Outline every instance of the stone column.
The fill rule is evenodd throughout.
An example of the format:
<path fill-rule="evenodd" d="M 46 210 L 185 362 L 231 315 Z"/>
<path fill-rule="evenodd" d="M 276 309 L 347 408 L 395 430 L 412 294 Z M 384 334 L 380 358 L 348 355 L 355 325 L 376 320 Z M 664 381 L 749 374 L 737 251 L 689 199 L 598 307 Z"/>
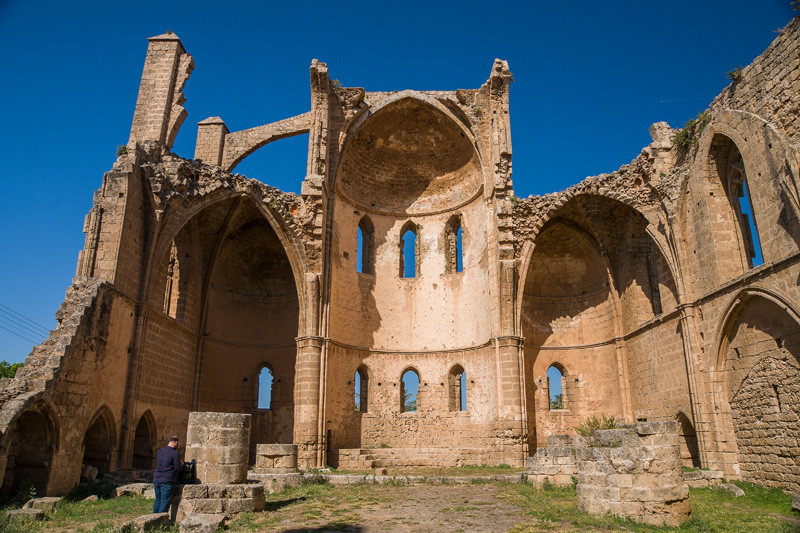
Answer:
<path fill-rule="evenodd" d="M 298 350 L 297 355 L 294 396 L 295 402 L 294 431 L 294 441 L 298 448 L 298 463 L 301 468 L 306 469 L 321 466 L 320 452 L 324 451 L 319 437 L 320 379 L 324 339 L 316 336 L 308 336 L 297 339 Z"/>
<path fill-rule="evenodd" d="M 168 33 L 150 38 L 132 125 L 129 142 L 157 141 L 170 147 L 180 126 L 187 115 L 186 111 L 181 105 L 186 101 L 181 91 L 194 66 L 192 58 L 185 50 L 176 34 Z"/>
<path fill-rule="evenodd" d="M 248 465 L 251 415 L 234 413 L 194 412 L 189 414 L 185 461 L 197 460 L 197 476 L 203 484 L 236 484 L 246 482 Z"/>
<path fill-rule="evenodd" d="M 211 117 L 199 122 L 198 123 L 198 132 L 194 158 L 200 160 L 204 163 L 218 166 L 221 165 L 224 150 L 225 138 L 229 131 L 223 120 L 219 117 Z"/>

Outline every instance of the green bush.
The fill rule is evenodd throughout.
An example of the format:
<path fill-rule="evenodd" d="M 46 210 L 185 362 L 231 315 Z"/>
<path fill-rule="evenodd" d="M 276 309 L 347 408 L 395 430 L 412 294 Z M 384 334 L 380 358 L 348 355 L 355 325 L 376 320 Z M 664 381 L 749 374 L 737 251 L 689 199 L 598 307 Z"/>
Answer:
<path fill-rule="evenodd" d="M 733 82 L 736 82 L 740 80 L 742 76 L 743 67 L 740 66 L 732 70 L 727 73 L 727 77 Z"/>
<path fill-rule="evenodd" d="M 620 427 L 616 422 L 614 417 L 607 417 L 603 414 L 601 419 L 594 415 L 586 419 L 583 423 L 576 427 L 576 432 L 582 436 L 591 436 L 596 430 L 617 429 Z"/>
<path fill-rule="evenodd" d="M 17 369 L 21 367 L 23 363 L 16 363 L 12 364 L 5 361 L 0 361 L 0 377 L 11 378 L 15 376 Z"/>

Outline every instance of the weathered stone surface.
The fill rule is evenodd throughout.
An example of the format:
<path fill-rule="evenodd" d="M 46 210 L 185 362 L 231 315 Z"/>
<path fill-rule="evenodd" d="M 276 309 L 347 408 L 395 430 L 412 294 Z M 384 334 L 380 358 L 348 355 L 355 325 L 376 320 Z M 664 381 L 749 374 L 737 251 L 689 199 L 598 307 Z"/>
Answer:
<path fill-rule="evenodd" d="M 179 531 L 182 533 L 213 533 L 220 529 L 223 525 L 225 520 L 225 516 L 217 514 L 211 514 L 191 513 L 179 523 Z"/>
<path fill-rule="evenodd" d="M 256 446 L 256 457 L 255 472 L 258 474 L 285 474 L 298 472 L 297 463 L 297 446 L 292 444 L 260 444 Z"/>
<path fill-rule="evenodd" d="M 691 514 L 688 486 L 683 476 L 678 435 L 678 425 L 677 422 L 639 423 L 632 429 L 595 431 L 593 447 L 574 449 L 577 465 L 577 494 L 579 506 L 589 513 L 596 514 L 611 513 L 651 524 L 676 526 L 687 520 Z"/>
<path fill-rule="evenodd" d="M 99 497 L 96 495 L 90 495 L 85 498 L 81 501 L 88 502 L 95 502 L 99 500 Z"/>
<path fill-rule="evenodd" d="M 529 454 L 531 482 L 570 483 L 581 462 L 586 476 L 613 476 L 616 486 L 593 485 L 606 495 L 619 488 L 621 500 L 607 503 L 613 513 L 647 512 L 641 499 L 681 494 L 671 465 L 698 467 L 795 492 L 800 488 L 795 459 L 800 455 L 800 324 L 793 303 L 800 300 L 800 19 L 791 20 L 767 49 L 712 101 L 694 125 L 675 131 L 666 122 L 649 127 L 652 142 L 619 170 L 585 179 L 567 190 L 517 199 L 513 187 L 509 63 L 498 59 L 480 88 L 436 91 L 367 91 L 335 84 L 325 63 L 311 64 L 311 110 L 279 121 L 232 133 L 218 116 L 199 123 L 195 161 L 169 152 L 186 114 L 184 90 L 194 60 L 172 32 L 150 39 L 128 144 L 102 179 L 83 229 L 87 233 L 72 283 L 57 314 L 58 328 L 30 354 L 14 379 L 0 381 L 3 486 L 35 478 L 37 495 L 63 494 L 79 481 L 84 441 L 95 445 L 89 467 L 105 472 L 121 465 L 128 473 L 114 472 L 111 479 L 147 479 L 159 441 L 176 432 L 188 458 L 196 457 L 203 482 L 243 482 L 257 442 L 296 442 L 294 452 L 262 456 L 262 468 L 286 472 L 299 468 L 381 469 L 386 467 L 488 465 L 522 466 Z M 246 155 L 276 139 L 309 133 L 307 166 L 298 196 L 230 171 Z M 574 430 L 590 416 L 646 421 L 622 443 L 609 451 L 577 453 L 589 446 Z M 420 383 L 414 411 L 404 407 L 403 373 L 415 371 Z M 188 405 L 243 414 L 200 417 L 187 428 Z M 272 374 L 269 408 L 258 408 L 259 382 L 263 372 Z M 548 369 L 560 371 L 562 399 L 551 398 Z M 662 425 L 678 421 L 678 459 Z M 664 476 L 670 486 L 639 483 L 635 475 Z M 402 252 L 405 237 L 415 241 L 413 257 Z M 643 486 L 636 500 L 624 500 L 625 490 Z M 618 445 L 615 432 L 599 438 L 603 444 Z M 228 417 L 251 416 L 246 428 Z"/>
<path fill-rule="evenodd" d="M 191 412 L 189 416 L 189 424 L 187 432 L 186 461 L 197 460 L 197 477 L 203 483 L 221 484 L 242 483 L 246 481 L 249 449 L 251 415 L 247 414 L 229 413 Z"/>
<path fill-rule="evenodd" d="M 9 510 L 6 514 L 8 523 L 19 523 L 30 522 L 45 519 L 45 513 L 43 510 L 34 508 L 23 508 L 25 509 Z"/>
<path fill-rule="evenodd" d="M 792 508 L 797 511 L 800 511 L 800 493 L 796 493 L 793 495 L 792 502 Z"/>
<path fill-rule="evenodd" d="M 735 496 L 745 496 L 745 491 L 739 487 L 733 484 L 727 483 L 718 484 L 718 488 Z"/>
<path fill-rule="evenodd" d="M 38 498 L 27 501 L 23 506 L 23 509 L 28 509 L 32 508 L 36 509 L 40 509 L 48 513 L 54 510 L 58 503 L 62 501 L 62 497 L 46 497 L 42 498 Z"/>
<path fill-rule="evenodd" d="M 138 517 L 122 525 L 120 529 L 121 533 L 139 533 L 153 531 L 171 525 L 171 522 L 168 513 L 157 513 L 155 514 L 149 514 Z"/>
<path fill-rule="evenodd" d="M 127 495 L 138 495 L 147 498 L 155 498 L 155 495 L 152 483 L 132 483 L 114 488 L 113 497 L 119 497 Z"/>

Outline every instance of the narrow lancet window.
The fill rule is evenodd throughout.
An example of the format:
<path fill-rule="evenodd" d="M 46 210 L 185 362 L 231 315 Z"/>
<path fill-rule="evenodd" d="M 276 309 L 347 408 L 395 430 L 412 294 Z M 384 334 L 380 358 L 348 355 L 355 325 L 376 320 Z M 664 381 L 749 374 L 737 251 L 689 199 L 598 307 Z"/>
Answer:
<path fill-rule="evenodd" d="M 466 373 L 460 365 L 456 365 L 450 371 L 448 380 L 449 390 L 449 405 L 450 411 L 467 411 L 467 406 Z"/>
<path fill-rule="evenodd" d="M 271 409 L 272 394 L 273 376 L 271 370 L 266 366 L 262 368 L 259 374 L 258 381 L 258 403 L 257 405 L 259 409 Z"/>
<path fill-rule="evenodd" d="M 417 403 L 417 399 L 420 381 L 419 376 L 415 370 L 409 369 L 403 373 L 401 381 L 400 393 L 401 412 L 416 412 L 418 407 Z"/>
<path fill-rule="evenodd" d="M 366 367 L 362 366 L 355 372 L 354 391 L 354 403 L 356 412 L 367 412 L 368 406 L 368 375 Z"/>
<path fill-rule="evenodd" d="M 409 221 L 401 230 L 400 251 L 400 276 L 404 278 L 414 278 L 418 276 L 420 272 L 419 257 L 419 239 L 417 233 L 417 226 Z"/>
<path fill-rule="evenodd" d="M 547 375 L 549 394 L 549 408 L 553 410 L 565 409 L 564 395 L 565 391 L 563 386 L 564 382 L 564 376 L 562 370 L 554 365 L 548 368 Z"/>
<path fill-rule="evenodd" d="M 446 273 L 463 272 L 463 233 L 460 216 L 455 215 L 448 220 L 445 226 L 445 249 Z"/>
<path fill-rule="evenodd" d="M 358 227 L 357 244 L 357 272 L 367 274 L 374 274 L 374 261 L 375 257 L 374 244 L 374 226 L 369 218 L 366 216 L 360 220 Z"/>

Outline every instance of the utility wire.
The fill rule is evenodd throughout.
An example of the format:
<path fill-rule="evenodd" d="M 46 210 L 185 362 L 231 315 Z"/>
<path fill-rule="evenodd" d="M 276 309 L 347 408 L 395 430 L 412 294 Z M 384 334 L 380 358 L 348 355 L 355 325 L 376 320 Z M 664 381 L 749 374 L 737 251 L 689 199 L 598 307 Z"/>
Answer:
<path fill-rule="evenodd" d="M 49 329 L 46 333 L 40 328 L 34 328 L 29 326 L 25 323 L 16 318 L 12 315 L 10 315 L 4 311 L 5 310 L 0 309 L 0 320 L 4 320 L 8 323 L 13 327 L 18 329 L 22 329 L 36 336 L 45 336 L 49 335 Z"/>
<path fill-rule="evenodd" d="M 5 327 L 1 325 L 0 324 L 0 329 L 6 330 L 14 335 L 34 344 L 35 345 L 40 344 L 41 341 L 36 341 L 22 335 Z"/>
<path fill-rule="evenodd" d="M 50 329 L 47 327 L 28 318 L 7 306 L 0 303 L 0 307 L 5 309 L 5 310 L 9 311 L 31 325 L 40 328 L 45 331 L 49 334 Z"/>

